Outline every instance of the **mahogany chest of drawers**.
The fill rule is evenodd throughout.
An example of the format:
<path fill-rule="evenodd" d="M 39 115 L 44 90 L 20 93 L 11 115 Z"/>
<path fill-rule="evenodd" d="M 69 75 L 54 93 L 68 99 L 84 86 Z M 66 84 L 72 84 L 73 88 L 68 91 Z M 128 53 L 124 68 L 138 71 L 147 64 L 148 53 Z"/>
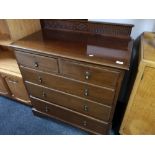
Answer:
<path fill-rule="evenodd" d="M 111 127 L 114 111 L 125 71 L 129 69 L 130 63 L 130 58 L 132 46 L 132 41 L 129 34 L 131 30 L 132 25 L 115 25 L 115 27 L 111 24 L 108 25 L 104 24 L 71 20 L 42 20 L 42 30 L 18 41 L 11 45 L 15 50 L 15 54 L 28 92 L 33 106 L 33 112 L 39 114 L 49 116 L 58 119 L 95 134 L 108 134 Z M 104 32 L 101 37 L 100 33 L 94 35 L 95 32 L 98 33 L 98 31 L 90 32 L 88 30 L 94 26 L 99 26 L 101 30 L 103 30 L 108 27 L 113 30 L 118 26 L 117 33 L 120 33 L 119 37 L 104 36 Z M 84 26 L 87 26 L 87 32 L 85 32 Z M 121 31 L 121 27 L 125 28 Z"/>

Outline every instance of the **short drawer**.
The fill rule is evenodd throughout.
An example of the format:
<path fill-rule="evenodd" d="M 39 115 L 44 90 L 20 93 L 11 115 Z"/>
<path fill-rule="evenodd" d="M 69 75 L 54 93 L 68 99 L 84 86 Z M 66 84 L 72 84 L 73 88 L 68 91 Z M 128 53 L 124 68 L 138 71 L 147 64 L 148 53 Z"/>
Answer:
<path fill-rule="evenodd" d="M 10 92 L 8 88 L 7 84 L 5 80 L 5 77 L 2 77 L 0 73 L 0 94 L 8 96 L 6 95 L 10 95 Z"/>
<path fill-rule="evenodd" d="M 33 105 L 35 109 L 45 114 L 46 115 L 47 113 L 47 115 L 63 121 L 71 124 L 78 127 L 94 133 L 97 134 L 107 134 L 107 133 L 109 129 L 109 124 L 105 122 L 94 119 L 78 113 L 63 107 L 57 105 L 51 104 L 53 103 L 46 102 L 42 100 L 32 97 L 31 100 Z"/>
<path fill-rule="evenodd" d="M 21 71 L 24 78 L 27 81 L 47 87 L 61 91 L 67 93 L 81 97 L 98 102 L 104 104 L 108 105 L 112 105 L 114 99 L 115 91 L 114 89 L 113 89 L 98 87 L 84 83 L 79 82 L 66 78 L 52 74 L 49 74 L 37 71 L 32 70 L 22 67 L 21 66 Z"/>
<path fill-rule="evenodd" d="M 84 64 L 75 61 L 71 61 L 62 59 L 60 61 L 60 70 L 61 74 L 67 77 L 69 77 L 78 80 L 90 83 L 101 86 L 114 87 L 116 86 L 120 73 L 120 72 L 111 68 L 105 67 L 92 66 Z"/>
<path fill-rule="evenodd" d="M 106 106 L 99 104 L 98 103 L 87 100 L 70 95 L 54 90 L 39 86 L 34 84 L 26 83 L 27 88 L 30 94 L 31 95 L 38 98 L 48 101 L 53 103 L 70 109 L 84 114 L 87 115 L 91 116 L 104 121 L 109 121 L 111 111 L 111 107 Z"/>
<path fill-rule="evenodd" d="M 58 73 L 58 65 L 57 58 L 48 57 L 36 55 L 34 54 L 26 53 L 18 51 L 15 51 L 15 54 L 19 64 L 23 66 L 24 66 L 35 69 L 36 70 L 40 70 L 45 72 L 54 73 L 52 72 L 57 73 Z"/>
<path fill-rule="evenodd" d="M 5 76 L 5 78 L 4 78 L 10 91 L 12 97 L 18 100 L 28 104 L 31 105 L 29 97 L 25 87 L 23 81 L 22 77 L 9 74 L 4 74 Z"/>

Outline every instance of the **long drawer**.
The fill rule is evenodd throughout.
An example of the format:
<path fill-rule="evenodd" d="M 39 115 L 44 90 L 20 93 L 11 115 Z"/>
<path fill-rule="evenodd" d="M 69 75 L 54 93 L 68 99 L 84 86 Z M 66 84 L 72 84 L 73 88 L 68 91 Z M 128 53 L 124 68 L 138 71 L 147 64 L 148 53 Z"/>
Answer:
<path fill-rule="evenodd" d="M 108 105 L 112 105 L 115 93 L 115 91 L 114 89 L 104 88 L 98 87 L 84 83 L 83 83 L 59 76 L 51 74 L 49 74 L 38 71 L 37 72 L 33 70 L 27 68 L 21 67 L 21 71 L 24 78 L 24 80 L 29 81 L 33 83 L 39 84 L 47 87 L 61 91 L 74 95 L 78 96 L 101 103 Z"/>
<path fill-rule="evenodd" d="M 57 58 L 49 57 L 41 56 L 34 54 L 26 53 L 18 51 L 15 51 L 15 54 L 19 64 L 23 66 L 24 66 L 35 69 L 36 70 L 40 70 L 45 72 L 54 73 L 58 73 L 58 65 Z"/>
<path fill-rule="evenodd" d="M 63 107 L 56 105 L 53 104 L 36 98 L 32 97 L 31 98 L 32 103 L 36 110 L 40 111 L 41 112 L 46 115 L 62 120 L 68 123 L 73 124 L 73 125 L 91 132 L 97 134 L 107 134 L 109 128 L 109 124 L 105 122 L 94 119 L 85 115 L 83 115 Z"/>
<path fill-rule="evenodd" d="M 77 62 L 78 61 L 72 61 L 64 59 L 60 59 L 59 63 L 60 65 L 60 70 L 61 74 L 67 77 L 69 77 L 78 80 L 94 84 L 96 85 L 110 87 L 115 88 L 120 74 L 120 71 L 115 70 L 111 68 L 110 69 L 107 67 L 102 67 L 94 66 Z"/>
<path fill-rule="evenodd" d="M 109 121 L 111 111 L 111 107 L 106 106 L 99 104 L 98 103 L 87 100 L 70 95 L 51 89 L 46 88 L 44 87 L 29 83 L 26 83 L 26 86 L 30 94 L 31 95 L 38 98 L 51 102 L 55 104 L 62 105 L 60 106 L 66 107 L 73 110 L 84 114 L 89 115 L 98 119 L 105 121 Z"/>

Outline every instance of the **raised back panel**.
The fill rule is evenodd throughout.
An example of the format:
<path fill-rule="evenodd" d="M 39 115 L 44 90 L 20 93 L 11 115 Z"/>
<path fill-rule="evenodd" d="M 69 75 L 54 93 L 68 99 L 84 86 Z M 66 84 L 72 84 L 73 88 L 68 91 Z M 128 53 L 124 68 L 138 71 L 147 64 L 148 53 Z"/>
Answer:
<path fill-rule="evenodd" d="M 95 22 L 84 20 L 77 20 L 57 19 L 43 19 L 45 20 L 41 20 L 41 23 L 42 29 L 59 30 L 64 31 L 68 31 L 80 33 L 96 34 L 98 35 L 114 37 L 123 38 L 130 38 L 130 36 L 133 25 L 127 24 L 123 24 L 107 23 Z"/>

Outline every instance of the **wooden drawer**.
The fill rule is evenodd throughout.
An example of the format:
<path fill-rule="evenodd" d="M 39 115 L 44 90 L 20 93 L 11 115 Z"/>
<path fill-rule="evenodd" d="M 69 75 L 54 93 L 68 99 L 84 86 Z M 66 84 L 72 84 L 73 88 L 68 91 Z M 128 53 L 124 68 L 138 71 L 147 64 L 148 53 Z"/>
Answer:
<path fill-rule="evenodd" d="M 52 72 L 57 73 L 58 73 L 58 63 L 56 58 L 41 56 L 34 54 L 36 55 L 28 53 L 27 53 L 16 51 L 15 50 L 15 54 L 19 64 L 23 66 L 24 66 L 38 70 L 40 70 L 45 72 L 54 73 Z"/>
<path fill-rule="evenodd" d="M 26 84 L 27 88 L 30 94 L 31 95 L 38 98 L 63 106 L 76 111 L 84 114 L 89 115 L 98 119 L 105 121 L 109 121 L 111 109 L 110 107 L 99 104 L 98 103 L 87 100 L 81 99 L 83 98 L 78 98 L 74 96 L 63 93 L 52 89 L 50 89 L 33 84 L 27 83 Z"/>
<path fill-rule="evenodd" d="M 59 119 L 78 127 L 94 133 L 97 134 L 107 134 L 107 132 L 109 128 L 109 124 L 105 122 L 94 119 L 92 117 L 88 117 L 84 115 L 78 113 L 63 107 L 56 105 L 53 104 L 33 97 L 31 99 L 32 103 L 36 110 L 37 110 L 52 117 Z"/>
<path fill-rule="evenodd" d="M 26 81 L 30 81 L 30 82 L 38 84 L 54 89 L 68 93 L 74 95 L 82 97 L 86 99 L 92 100 L 98 102 L 108 105 L 112 105 L 115 93 L 115 90 L 113 89 L 97 87 L 84 83 L 79 82 L 65 78 L 64 77 L 45 73 L 28 69 L 23 67 L 21 67 L 21 71 L 23 76 Z"/>
<path fill-rule="evenodd" d="M 78 80 L 90 83 L 101 86 L 114 87 L 116 87 L 117 81 L 120 74 L 120 72 L 115 70 L 111 68 L 110 69 L 105 67 L 100 67 L 96 66 L 96 67 L 79 63 L 80 62 L 66 60 L 62 59 L 60 61 L 60 70 L 61 74 L 67 77 L 69 77 Z"/>
<path fill-rule="evenodd" d="M 10 95 L 10 92 L 7 85 L 5 80 L 3 76 L 2 78 L 0 74 L 0 94 L 8 96 L 6 95 Z"/>
<path fill-rule="evenodd" d="M 12 97 L 16 99 L 26 103 L 29 104 L 30 104 L 30 100 L 28 96 L 28 94 L 24 85 L 23 81 L 21 77 L 14 76 L 12 75 L 6 75 L 5 79 L 8 86 L 10 90 Z"/>

